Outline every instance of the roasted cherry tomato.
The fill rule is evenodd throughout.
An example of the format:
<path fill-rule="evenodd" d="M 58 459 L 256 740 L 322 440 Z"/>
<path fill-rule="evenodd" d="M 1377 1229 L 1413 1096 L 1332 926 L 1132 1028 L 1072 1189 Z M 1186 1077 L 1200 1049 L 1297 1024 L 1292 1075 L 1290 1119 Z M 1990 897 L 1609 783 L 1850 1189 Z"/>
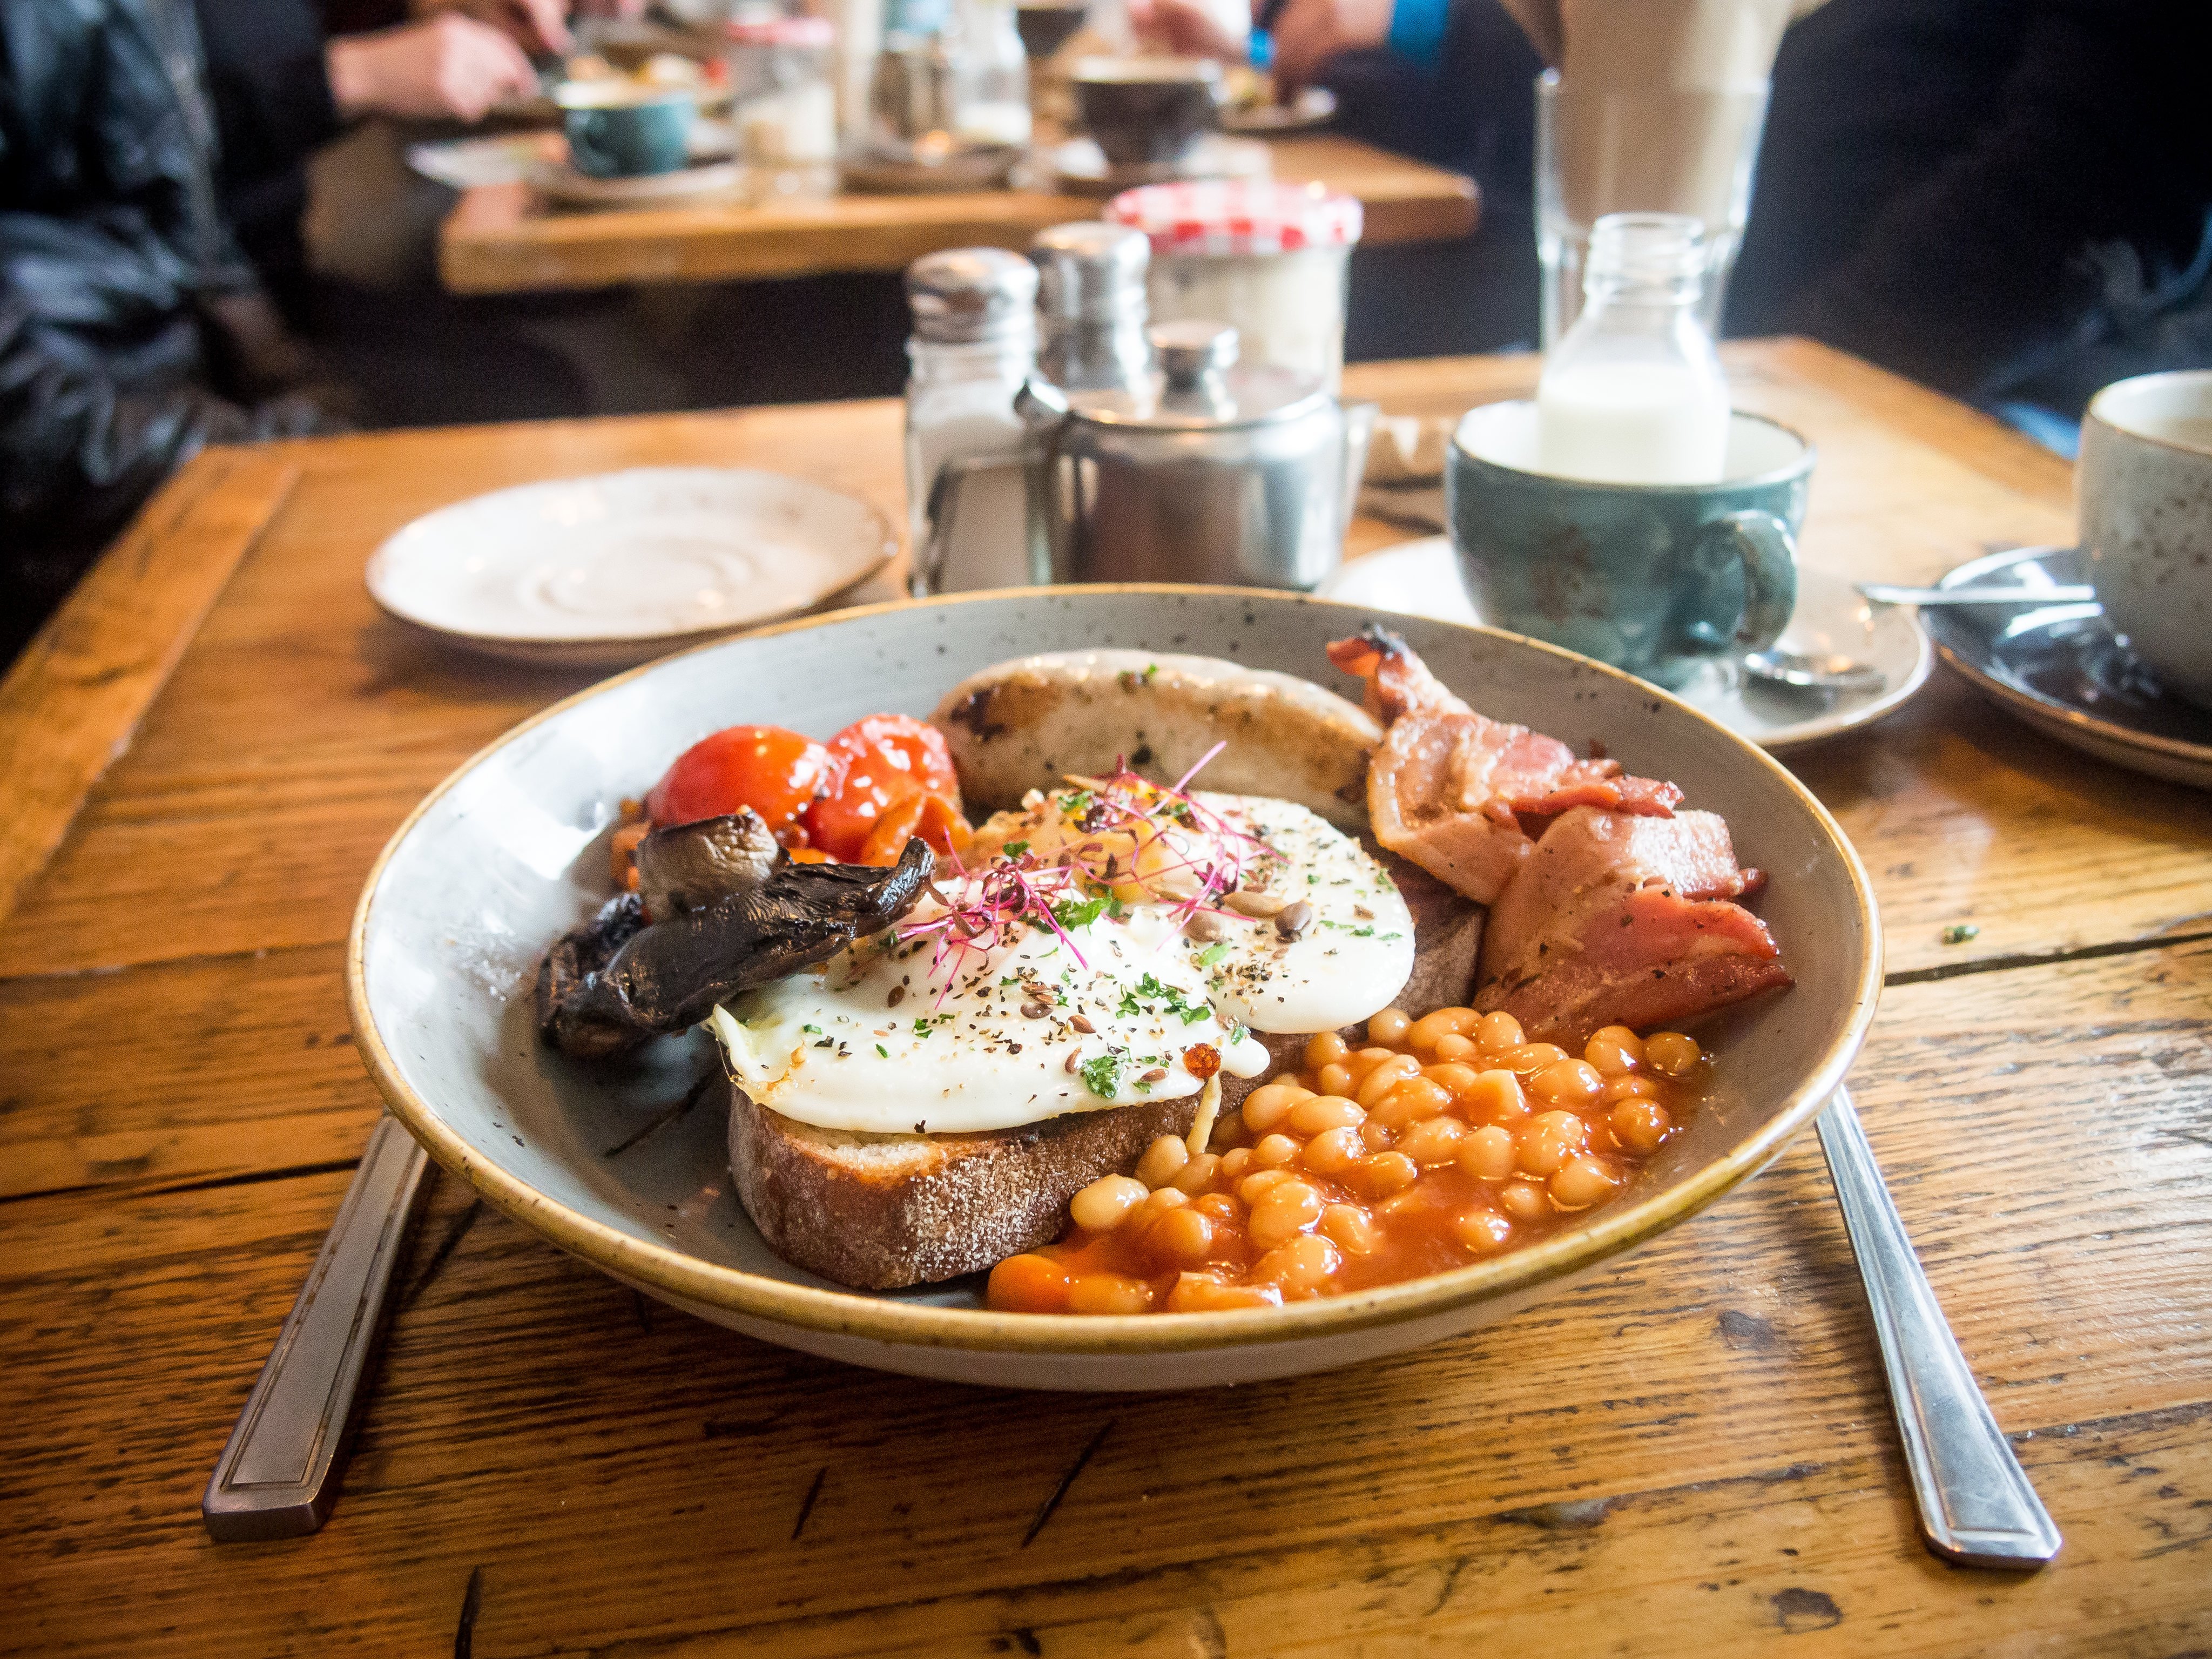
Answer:
<path fill-rule="evenodd" d="M 646 798 L 646 811 L 656 827 L 686 823 L 751 807 L 787 844 L 807 844 L 800 818 L 817 797 L 836 783 L 838 766 L 824 746 L 795 732 L 772 726 L 737 726 L 715 732 L 684 752 Z"/>
<path fill-rule="evenodd" d="M 841 771 L 830 791 L 806 812 L 811 843 L 846 861 L 893 863 L 909 834 L 921 833 L 941 853 L 966 841 L 968 827 L 961 816 L 957 781 L 945 738 L 927 723 L 899 714 L 868 716 L 836 734 L 828 746 Z M 901 824 L 888 858 L 871 857 L 869 848 L 893 832 L 887 828 L 896 818 Z M 924 813 L 924 799 L 940 803 L 934 813 Z"/>

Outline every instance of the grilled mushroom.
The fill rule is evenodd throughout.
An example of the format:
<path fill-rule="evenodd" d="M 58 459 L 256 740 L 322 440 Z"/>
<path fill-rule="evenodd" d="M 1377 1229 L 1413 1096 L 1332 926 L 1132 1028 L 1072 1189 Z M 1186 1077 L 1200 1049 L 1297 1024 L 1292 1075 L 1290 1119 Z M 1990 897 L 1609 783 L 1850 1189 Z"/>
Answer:
<path fill-rule="evenodd" d="M 776 867 L 781 852 L 766 823 L 750 808 L 740 808 L 737 813 L 653 830 L 637 845 L 635 857 L 646 916 L 654 922 L 707 908 L 721 899 L 763 884 Z"/>
<path fill-rule="evenodd" d="M 556 942 L 541 969 L 537 988 L 540 1033 L 563 1053 L 586 1058 L 617 1054 L 655 1036 L 678 1032 L 703 1020 L 716 1004 L 828 957 L 849 943 L 887 928 L 914 905 L 933 872 L 934 855 L 920 839 L 910 839 L 895 866 L 793 864 L 781 854 L 766 878 L 696 908 L 641 926 L 645 906 L 632 895 L 615 900 L 589 923 Z"/>

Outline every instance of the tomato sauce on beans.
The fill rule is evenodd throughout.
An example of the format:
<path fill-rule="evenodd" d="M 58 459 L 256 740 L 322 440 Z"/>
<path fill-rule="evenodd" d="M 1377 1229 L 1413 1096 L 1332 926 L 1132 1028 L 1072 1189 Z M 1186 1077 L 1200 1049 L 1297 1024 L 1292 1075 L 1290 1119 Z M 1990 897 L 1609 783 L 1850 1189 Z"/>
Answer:
<path fill-rule="evenodd" d="M 1672 1136 L 1703 1088 L 1705 1061 L 1693 1039 L 1671 1031 L 1641 1038 L 1622 1026 L 1600 1030 L 1577 1057 L 1550 1043 L 1528 1042 L 1510 1016 L 1449 1007 L 1416 1019 L 1389 1008 L 1369 1022 L 1366 1045 L 1353 1048 L 1334 1032 L 1310 1038 L 1300 1066 L 1264 1083 L 1216 1124 L 1206 1150 L 1195 1154 L 1175 1136 L 1156 1140 L 1131 1174 L 1106 1176 L 1075 1194 L 1069 1231 L 1057 1243 L 1003 1260 L 989 1275 L 988 1304 L 1006 1311 L 1123 1314 L 1269 1305 L 1370 1288 L 1464 1265 L 1545 1236 L 1618 1195 L 1639 1164 Z"/>

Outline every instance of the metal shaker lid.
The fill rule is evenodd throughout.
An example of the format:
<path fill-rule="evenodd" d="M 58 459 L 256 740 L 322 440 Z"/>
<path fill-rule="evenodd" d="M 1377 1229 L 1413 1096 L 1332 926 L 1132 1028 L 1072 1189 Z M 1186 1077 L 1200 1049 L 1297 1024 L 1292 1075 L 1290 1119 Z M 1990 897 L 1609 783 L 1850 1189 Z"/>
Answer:
<path fill-rule="evenodd" d="M 917 336 L 939 344 L 979 343 L 1033 327 L 1032 312 L 1038 284 L 1037 270 L 1023 257 L 994 248 L 966 248 L 939 252 L 915 260 L 906 270 L 905 285 Z"/>
<path fill-rule="evenodd" d="M 1119 428 L 1177 431 L 1243 428 L 1304 418 L 1328 400 L 1322 378 L 1274 366 L 1238 364 L 1238 331 L 1228 325 L 1199 319 L 1158 324 L 1147 331 L 1158 367 L 1139 392 L 1070 392 L 1066 398 L 1073 413 L 1081 419 Z"/>
<path fill-rule="evenodd" d="M 1039 272 L 1039 309 L 1048 319 L 1107 323 L 1141 316 L 1146 306 L 1145 276 L 1150 257 L 1150 241 L 1141 232 L 1097 220 L 1054 226 L 1039 233 L 1030 244 L 1030 257 Z"/>

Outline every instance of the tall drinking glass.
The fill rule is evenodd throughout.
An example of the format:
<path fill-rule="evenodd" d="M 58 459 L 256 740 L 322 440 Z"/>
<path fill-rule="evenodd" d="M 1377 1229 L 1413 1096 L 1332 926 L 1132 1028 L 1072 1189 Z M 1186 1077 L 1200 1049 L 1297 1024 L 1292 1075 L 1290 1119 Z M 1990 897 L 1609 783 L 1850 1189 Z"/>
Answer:
<path fill-rule="evenodd" d="M 1571 326 L 1582 308 L 1584 270 L 1592 229 L 1599 217 L 1615 212 L 1685 213 L 1701 221 L 1708 254 L 1698 314 L 1717 338 L 1724 292 L 1747 221 L 1768 94 L 1766 80 L 1743 81 L 1715 88 L 1626 88 L 1613 83 L 1570 83 L 1554 69 L 1537 79 L 1537 224 L 1541 276 L 1541 343 L 1547 351 Z"/>

